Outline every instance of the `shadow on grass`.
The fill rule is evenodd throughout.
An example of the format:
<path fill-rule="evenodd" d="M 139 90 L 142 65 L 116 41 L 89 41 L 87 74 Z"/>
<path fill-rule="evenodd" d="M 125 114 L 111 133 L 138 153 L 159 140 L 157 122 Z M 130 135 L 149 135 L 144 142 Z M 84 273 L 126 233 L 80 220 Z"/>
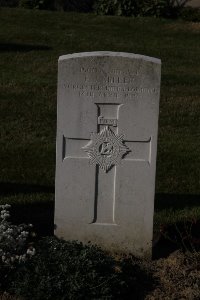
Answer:
<path fill-rule="evenodd" d="M 0 43 L 0 52 L 24 52 L 35 51 L 50 50 L 53 48 L 45 45 L 35 45 L 11 43 Z"/>
<path fill-rule="evenodd" d="M 139 259 L 132 257 L 131 259 L 131 257 L 122 261 L 121 262 L 121 274 L 119 274 L 119 281 L 123 282 L 124 284 L 124 290 L 122 289 L 121 295 L 117 297 L 117 295 L 113 298 L 116 299 L 120 299 L 118 300 L 125 299 L 129 300 L 132 299 L 145 299 L 145 296 L 149 294 L 149 292 L 153 290 L 155 284 L 155 280 L 152 275 L 150 268 L 148 266 L 148 262 L 144 261 L 141 265 L 141 261 Z M 146 268 L 144 268 L 145 263 L 146 264 Z M 118 289 L 120 286 L 119 284 Z"/>
<path fill-rule="evenodd" d="M 155 235 L 157 235 L 154 239 L 153 255 L 153 259 L 157 259 L 163 257 L 167 257 L 173 252 L 181 248 L 184 251 L 200 251 L 200 220 L 198 217 L 193 219 L 189 218 L 184 221 L 180 221 L 175 223 L 169 224 L 159 224 L 160 228 L 159 229 L 160 231 Z M 200 206 L 200 195 L 182 194 L 165 194 L 160 193 L 155 195 L 155 211 L 160 212 L 158 211 L 166 210 L 171 208 L 175 211 L 182 210 L 186 208 L 192 208 Z"/>
<path fill-rule="evenodd" d="M 186 194 L 173 194 L 157 193 L 155 196 L 155 210 L 158 211 L 172 207 L 174 209 L 182 209 L 186 207 L 195 207 L 200 206 L 200 195 Z"/>
<path fill-rule="evenodd" d="M 15 224 L 19 224 L 24 223 L 29 224 L 33 224 L 33 231 L 35 231 L 38 237 L 53 235 L 54 231 L 54 203 L 53 201 L 49 201 L 44 203 L 43 202 L 19 204 L 12 204 L 10 211 L 11 217 L 11 222 Z"/>
<path fill-rule="evenodd" d="M 179 249 L 180 249 L 184 252 L 193 252 L 200 251 L 200 220 L 196 220 L 195 222 L 190 221 L 186 222 L 180 222 L 173 224 L 169 224 L 162 228 L 162 230 L 158 239 L 156 243 L 153 248 L 153 259 L 156 259 L 168 257 L 171 253 Z"/>
<path fill-rule="evenodd" d="M 52 186 L 46 186 L 30 184 L 11 183 L 5 182 L 0 182 L 0 195 L 12 195 L 20 193 L 26 194 L 37 193 L 54 193 L 55 188 Z"/>
<path fill-rule="evenodd" d="M 46 295 L 48 295 L 48 299 L 113 299 L 117 300 L 134 299 L 144 299 L 147 294 L 152 291 L 155 285 L 155 280 L 152 275 L 148 262 L 143 263 L 139 260 L 133 257 L 114 257 L 105 252 L 100 248 L 90 244 L 84 245 L 75 241 L 66 241 L 52 237 L 47 237 L 42 239 L 35 244 L 36 252 L 35 256 L 24 267 L 20 268 L 13 274 L 4 281 L 4 289 L 9 291 L 9 287 L 11 287 L 10 291 L 24 299 L 47 299 Z"/>
<path fill-rule="evenodd" d="M 10 211 L 11 217 L 11 222 L 15 224 L 19 224 L 24 223 L 29 224 L 33 224 L 34 230 L 37 234 L 38 237 L 50 235 L 53 235 L 54 229 L 54 202 L 51 200 L 47 200 L 42 201 L 36 200 L 38 201 L 27 203 L 29 202 L 12 203 Z M 49 194 L 50 198 L 51 199 L 54 192 L 54 186 L 46 186 L 30 184 L 11 183 L 5 182 L 0 182 L 0 196 L 8 196 L 28 194 L 31 195 L 45 194 Z"/>

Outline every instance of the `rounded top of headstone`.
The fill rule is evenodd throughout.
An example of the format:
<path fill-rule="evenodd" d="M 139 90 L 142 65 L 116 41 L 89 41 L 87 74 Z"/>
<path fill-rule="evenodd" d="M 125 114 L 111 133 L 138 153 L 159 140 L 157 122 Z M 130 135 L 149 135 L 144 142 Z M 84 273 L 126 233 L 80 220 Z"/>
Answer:
<path fill-rule="evenodd" d="M 96 51 L 94 52 L 85 52 L 69 54 L 60 56 L 59 59 L 59 61 L 75 58 L 88 57 L 102 56 L 103 57 L 121 57 L 133 59 L 141 59 L 143 60 L 152 62 L 157 64 L 161 64 L 161 60 L 156 58 L 142 55 L 138 54 L 122 52 L 101 51 Z"/>

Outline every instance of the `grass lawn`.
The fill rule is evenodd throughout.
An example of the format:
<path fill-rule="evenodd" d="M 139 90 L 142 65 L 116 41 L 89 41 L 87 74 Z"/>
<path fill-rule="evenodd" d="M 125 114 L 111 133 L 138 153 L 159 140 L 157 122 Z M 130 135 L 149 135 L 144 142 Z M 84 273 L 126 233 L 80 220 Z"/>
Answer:
<path fill-rule="evenodd" d="M 42 234 L 53 232 L 53 214 L 56 136 L 56 97 L 57 75 L 57 60 L 60 55 L 77 52 L 94 51 L 117 51 L 137 53 L 162 59 L 162 79 L 159 126 L 157 170 L 156 183 L 155 224 L 179 221 L 184 217 L 200 219 L 200 206 L 199 202 L 200 188 L 200 88 L 199 82 L 200 66 L 200 24 L 150 18 L 126 18 L 120 17 L 98 16 L 91 14 L 83 14 L 0 8 L 0 51 L 1 55 L 0 66 L 1 70 L 0 89 L 0 163 L 1 167 L 0 178 L 0 203 L 11 203 L 17 211 L 14 218 L 27 222 L 32 222 L 43 230 Z"/>

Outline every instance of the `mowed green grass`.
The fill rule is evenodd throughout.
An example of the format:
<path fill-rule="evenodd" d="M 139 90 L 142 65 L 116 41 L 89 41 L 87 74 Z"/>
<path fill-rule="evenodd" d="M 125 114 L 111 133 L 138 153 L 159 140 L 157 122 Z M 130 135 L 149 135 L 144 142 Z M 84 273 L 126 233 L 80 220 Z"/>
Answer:
<path fill-rule="evenodd" d="M 0 9 L 0 67 L 1 71 L 0 90 L 0 173 L 1 203 L 11 203 L 28 205 L 32 203 L 52 203 L 54 199 L 54 189 L 56 146 L 56 100 L 57 78 L 57 60 L 60 55 L 79 52 L 104 50 L 137 53 L 162 59 L 162 79 L 160 109 L 156 183 L 155 223 L 177 221 L 184 216 L 200 218 L 200 119 L 200 86 L 199 82 L 200 66 L 200 24 L 187 23 L 182 21 L 161 20 L 152 18 L 130 18 L 103 16 L 98 16 L 91 14 L 81 14 L 18 9 Z"/>

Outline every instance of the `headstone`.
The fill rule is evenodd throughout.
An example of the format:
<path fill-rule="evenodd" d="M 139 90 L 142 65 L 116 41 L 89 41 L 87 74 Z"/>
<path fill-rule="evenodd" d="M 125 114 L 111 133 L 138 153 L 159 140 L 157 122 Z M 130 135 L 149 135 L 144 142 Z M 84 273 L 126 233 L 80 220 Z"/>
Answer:
<path fill-rule="evenodd" d="M 84 243 L 91 242 L 111 251 L 129 253 L 139 256 L 146 257 L 151 256 L 153 223 L 157 136 L 159 108 L 160 73 L 160 60 L 140 55 L 126 53 L 104 52 L 90 52 L 62 56 L 59 58 L 58 83 L 57 153 L 56 172 L 56 191 L 55 214 L 56 235 L 67 240 L 78 240 Z"/>

